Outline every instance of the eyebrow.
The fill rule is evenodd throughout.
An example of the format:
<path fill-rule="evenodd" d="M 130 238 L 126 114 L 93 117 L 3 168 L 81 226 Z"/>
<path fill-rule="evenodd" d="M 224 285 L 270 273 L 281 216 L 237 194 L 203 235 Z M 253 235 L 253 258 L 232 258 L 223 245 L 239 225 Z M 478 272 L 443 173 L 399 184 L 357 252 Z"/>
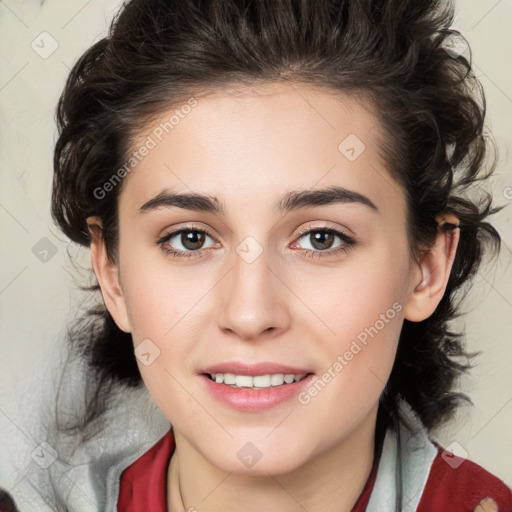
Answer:
<path fill-rule="evenodd" d="M 335 204 L 358 204 L 366 206 L 378 213 L 378 208 L 369 198 L 357 192 L 337 186 L 333 186 L 324 189 L 302 190 L 292 191 L 284 194 L 275 205 L 275 212 L 284 213 L 306 208 Z M 165 190 L 143 204 L 139 209 L 139 213 L 146 213 L 164 207 L 176 207 L 189 210 L 207 212 L 224 215 L 226 210 L 222 202 L 217 197 L 195 193 L 170 193 Z"/>

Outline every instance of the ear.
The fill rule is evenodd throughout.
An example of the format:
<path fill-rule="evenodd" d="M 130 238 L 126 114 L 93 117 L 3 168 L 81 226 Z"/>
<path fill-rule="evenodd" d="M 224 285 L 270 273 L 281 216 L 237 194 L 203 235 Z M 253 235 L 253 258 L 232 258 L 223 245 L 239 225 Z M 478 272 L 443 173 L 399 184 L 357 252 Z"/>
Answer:
<path fill-rule="evenodd" d="M 88 229 L 91 237 L 91 261 L 93 269 L 101 289 L 102 296 L 106 307 L 118 327 L 125 332 L 131 332 L 131 328 L 127 312 L 126 304 L 119 279 L 119 270 L 116 264 L 108 258 L 103 236 L 103 229 L 100 217 L 89 217 L 87 220 Z"/>
<path fill-rule="evenodd" d="M 423 252 L 414 275 L 414 288 L 411 292 L 404 310 L 404 317 L 408 320 L 415 322 L 424 320 L 432 315 L 444 295 L 457 250 L 460 235 L 459 220 L 451 214 L 445 214 L 437 218 L 438 227 L 435 244 Z"/>

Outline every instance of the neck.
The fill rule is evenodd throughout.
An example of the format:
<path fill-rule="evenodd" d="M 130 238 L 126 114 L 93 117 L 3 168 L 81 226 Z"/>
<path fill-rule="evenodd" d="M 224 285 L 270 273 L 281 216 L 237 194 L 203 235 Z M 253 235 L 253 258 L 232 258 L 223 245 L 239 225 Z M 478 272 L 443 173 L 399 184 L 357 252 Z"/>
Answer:
<path fill-rule="evenodd" d="M 188 443 L 179 432 L 174 432 L 176 445 L 169 467 L 167 478 L 168 495 L 167 499 L 169 512 L 188 512 L 192 511 L 213 512 L 220 510 L 231 512 L 242 510 L 246 512 L 258 512 L 262 510 L 278 510 L 282 512 L 294 512 L 306 510 L 310 512 L 350 512 L 364 488 L 372 468 L 374 456 L 376 417 L 376 408 L 363 421 L 348 437 L 311 459 L 305 464 L 288 473 L 250 476 L 224 472 L 209 462 Z"/>

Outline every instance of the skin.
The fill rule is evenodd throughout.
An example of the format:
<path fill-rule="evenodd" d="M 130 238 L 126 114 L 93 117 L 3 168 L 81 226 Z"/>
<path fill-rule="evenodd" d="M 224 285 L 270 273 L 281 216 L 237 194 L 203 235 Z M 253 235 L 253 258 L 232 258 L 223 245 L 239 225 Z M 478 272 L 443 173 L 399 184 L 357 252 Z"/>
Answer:
<path fill-rule="evenodd" d="M 458 230 L 439 233 L 435 244 L 414 261 L 407 242 L 405 193 L 389 174 L 378 143 L 384 135 L 377 119 L 361 100 L 298 84 L 268 84 L 234 93 L 218 91 L 197 99 L 199 104 L 126 176 L 119 199 L 119 258 L 114 263 L 107 258 L 97 218 L 89 218 L 92 262 L 106 305 L 120 329 L 132 334 L 135 349 L 146 338 L 161 352 L 149 366 L 137 362 L 150 395 L 172 424 L 177 445 L 168 470 L 168 506 L 172 512 L 194 509 L 202 511 L 349 511 L 358 499 L 372 468 L 377 404 L 391 371 L 403 320 L 420 321 L 430 316 L 443 296 L 458 242 Z M 226 361 L 272 361 L 308 369 L 319 377 L 347 350 L 358 335 L 374 323 L 396 303 L 401 309 L 307 405 L 293 399 L 263 412 L 240 412 L 218 402 L 205 390 L 198 371 L 205 366 Z M 374 203 L 378 211 L 359 203 L 339 203 L 306 208 L 284 214 L 272 210 L 284 191 L 320 189 L 335 184 L 364 195 Z M 140 214 L 139 207 L 163 191 L 215 195 L 226 207 L 225 215 L 168 207 Z M 155 241 L 164 234 L 190 224 L 210 233 L 192 258 L 173 259 Z M 346 251 L 331 256 L 325 255 L 344 243 L 337 235 L 324 250 L 298 230 L 335 228 L 358 240 Z M 350 134 L 355 134 L 367 149 L 352 162 L 337 147 Z M 262 254 L 249 264 L 235 250 L 250 235 L 260 244 Z M 261 460 L 248 469 L 236 454 L 249 441 L 262 453 Z M 160 122 L 168 119 L 175 107 L 141 132 L 137 148 Z M 190 253 L 177 236 L 167 243 Z"/>

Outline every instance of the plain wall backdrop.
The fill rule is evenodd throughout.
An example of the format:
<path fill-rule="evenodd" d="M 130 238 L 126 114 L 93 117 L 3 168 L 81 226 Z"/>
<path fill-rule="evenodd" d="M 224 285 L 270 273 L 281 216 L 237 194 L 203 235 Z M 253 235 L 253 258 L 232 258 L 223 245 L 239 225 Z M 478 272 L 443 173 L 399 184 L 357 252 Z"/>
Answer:
<path fill-rule="evenodd" d="M 33 439 L 26 422 L 36 421 L 45 386 L 53 377 L 46 374 L 58 359 L 67 324 L 84 296 L 76 287 L 77 275 L 66 252 L 81 261 L 85 269 L 78 278 L 83 284 L 90 261 L 89 251 L 72 245 L 53 224 L 50 217 L 53 147 L 56 139 L 55 108 L 69 70 L 81 53 L 104 35 L 113 15 L 121 4 L 120 0 L 0 0 L 1 63 L 0 68 L 0 222 L 1 244 L 0 269 L 0 379 L 0 486 L 10 490 L 21 480 L 20 466 L 31 462 L 31 453 L 44 439 Z M 444 445 L 482 465 L 512 486 L 512 284 L 510 264 L 512 260 L 512 210 L 509 206 L 491 220 L 503 237 L 503 249 L 499 260 L 485 266 L 475 281 L 465 305 L 466 316 L 459 325 L 465 329 L 468 350 L 482 352 L 477 366 L 460 384 L 473 400 L 474 407 L 461 410 L 455 421 L 440 432 L 438 438 Z M 473 51 L 474 70 L 484 86 L 488 103 L 487 125 L 493 134 L 499 150 L 499 164 L 491 183 L 496 204 L 512 204 L 512 72 L 510 59 L 512 0 L 456 0 L 456 26 L 466 37 Z"/>

